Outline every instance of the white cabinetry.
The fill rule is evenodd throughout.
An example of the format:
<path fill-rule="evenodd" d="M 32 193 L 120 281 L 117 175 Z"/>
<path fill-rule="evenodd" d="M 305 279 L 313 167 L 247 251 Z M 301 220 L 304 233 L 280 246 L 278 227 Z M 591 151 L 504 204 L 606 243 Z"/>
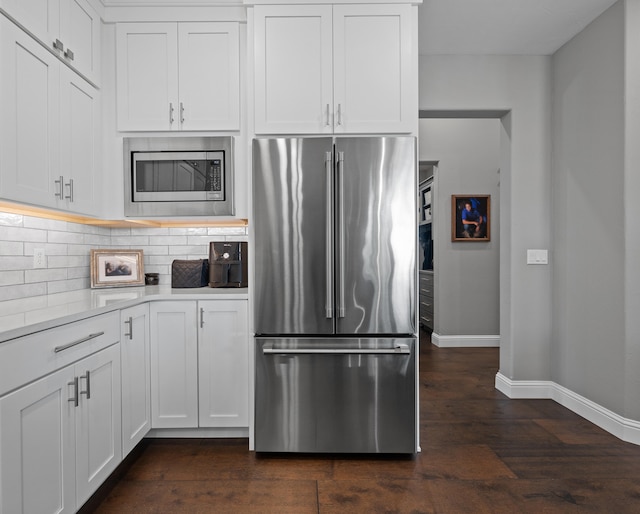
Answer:
<path fill-rule="evenodd" d="M 121 364 L 122 386 L 122 430 L 123 452 L 123 458 L 141 441 L 151 428 L 150 364 L 149 309 L 148 302 L 121 311 Z"/>
<path fill-rule="evenodd" d="M 11 391 L 0 398 L 0 512 L 75 512 L 120 463 L 121 457 L 120 351 L 115 332 L 117 316 L 105 315 L 56 328 L 2 344 L 0 350 L 2 373 L 0 392 Z"/>
<path fill-rule="evenodd" d="M 185 22 L 181 23 L 121 23 L 117 25 L 116 39 L 117 53 L 117 103 L 118 129 L 122 131 L 148 130 L 152 131 L 185 130 L 239 130 L 239 76 L 240 72 L 239 53 L 239 28 L 236 22 Z"/>
<path fill-rule="evenodd" d="M 162 301 L 150 303 L 150 332 L 153 343 L 151 347 L 151 387 L 152 409 L 152 428 L 181 428 L 198 426 L 198 371 L 196 301 Z"/>
<path fill-rule="evenodd" d="M 246 300 L 208 300 L 204 301 L 164 301 L 152 303 L 150 312 L 152 348 L 151 353 L 152 405 L 152 428 L 237 427 L 248 427 L 248 322 Z"/>
<path fill-rule="evenodd" d="M 249 360 L 247 302 L 243 300 L 213 300 L 198 302 L 200 318 L 198 363 L 199 367 L 199 427 L 246 427 L 249 423 L 248 405 L 249 401 Z"/>
<path fill-rule="evenodd" d="M 99 157 L 99 93 L 89 83 L 63 65 L 49 52 L 5 17 L 0 17 L 0 69 L 2 73 L 0 88 L 0 195 L 7 199 L 86 214 L 98 214 L 99 210 L 94 181 L 98 175 Z"/>
<path fill-rule="evenodd" d="M 98 85 L 100 78 L 100 17 L 86 0 L 1 0 L 0 5 L 4 10 L 37 38 L 46 46 L 51 49 L 67 64 L 75 69 L 93 83 Z"/>
<path fill-rule="evenodd" d="M 408 133 L 412 131 L 417 117 L 417 76 L 414 64 L 414 29 L 411 6 L 403 4 L 352 5 L 260 5 L 255 7 L 254 21 L 255 85 L 255 133 Z"/>

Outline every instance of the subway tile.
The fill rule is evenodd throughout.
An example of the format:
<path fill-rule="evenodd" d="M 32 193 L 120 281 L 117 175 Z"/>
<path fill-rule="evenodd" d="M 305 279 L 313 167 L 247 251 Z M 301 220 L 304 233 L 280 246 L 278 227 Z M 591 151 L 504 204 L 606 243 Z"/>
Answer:
<path fill-rule="evenodd" d="M 177 245 L 183 245 L 187 244 L 187 236 L 149 236 L 149 245 L 152 246 L 164 245 L 168 246 Z"/>
<path fill-rule="evenodd" d="M 70 279 L 81 278 L 85 278 L 90 276 L 90 266 L 77 266 L 75 267 L 67 268 L 67 277 Z"/>
<path fill-rule="evenodd" d="M 163 255 L 165 256 L 169 254 L 169 248 L 166 246 L 145 246 L 140 248 L 144 251 L 145 258 L 148 255 Z"/>
<path fill-rule="evenodd" d="M 23 284 L 25 283 L 24 275 L 24 271 L 20 270 L 14 270 L 10 271 L 0 271 L 0 286 Z"/>
<path fill-rule="evenodd" d="M 93 247 L 92 245 L 86 244 L 72 245 L 68 245 L 67 255 L 81 256 L 85 256 L 90 257 L 90 252 Z"/>
<path fill-rule="evenodd" d="M 47 284 L 47 294 L 52 294 L 62 292 L 71 291 L 89 288 L 90 286 L 90 282 L 88 278 L 77 278 L 79 279 L 68 280 L 49 282 Z"/>
<path fill-rule="evenodd" d="M 149 245 L 149 236 L 137 236 L 133 235 L 125 236 L 111 236 L 111 246 L 115 246 L 126 247 L 132 249 L 136 249 L 141 246 L 145 246 Z"/>
<path fill-rule="evenodd" d="M 48 237 L 47 241 L 51 243 L 84 244 L 84 235 L 80 233 L 65 232 L 59 231 L 48 231 Z"/>
<path fill-rule="evenodd" d="M 0 225 L 0 240 L 5 241 L 16 241 L 20 242 L 31 241 L 38 241 L 47 242 L 47 231 L 45 230 L 14 227 L 6 227 Z"/>
<path fill-rule="evenodd" d="M 95 247 L 102 247 L 111 245 L 111 235 L 88 233 L 84 233 L 84 242 Z"/>
<path fill-rule="evenodd" d="M 89 265 L 89 255 L 83 256 L 48 256 L 48 268 L 64 268 L 80 266 L 85 266 Z"/>
<path fill-rule="evenodd" d="M 169 246 L 169 255 L 208 255 L 209 251 L 209 246 L 201 245 L 187 246 L 189 245 L 181 245 L 177 246 Z"/>
<path fill-rule="evenodd" d="M 17 241 L 0 241 L 0 255 L 11 256 L 20 256 L 24 255 L 24 243 Z"/>
<path fill-rule="evenodd" d="M 131 228 L 130 231 L 131 235 L 135 235 L 139 236 L 143 235 L 152 236 L 163 236 L 171 234 L 171 229 L 167 228 Z"/>
<path fill-rule="evenodd" d="M 45 268 L 43 269 L 39 269 L 25 270 L 24 274 L 25 274 L 24 282 L 27 283 L 44 282 L 66 280 L 67 278 L 67 268 L 61 268 L 49 269 Z"/>
<path fill-rule="evenodd" d="M 25 298 L 42 295 L 46 294 L 46 283 L 36 283 L 34 284 L 29 284 L 5 286 L 0 286 L 0 301 L 4 301 L 9 300 Z"/>
<path fill-rule="evenodd" d="M 234 236 L 227 236 L 226 239 L 227 241 L 236 242 L 248 242 L 249 238 L 248 236 L 232 235 Z"/>
<path fill-rule="evenodd" d="M 68 244 L 62 243 L 55 243 L 29 242 L 24 244 L 24 255 L 32 256 L 34 253 L 34 249 L 45 249 L 45 256 L 56 255 L 67 255 Z"/>
<path fill-rule="evenodd" d="M 186 245 L 187 244 L 192 246 L 196 245 L 200 245 L 208 247 L 210 242 L 215 241 L 220 241 L 222 238 L 208 235 L 206 236 L 188 236 Z"/>
<path fill-rule="evenodd" d="M 17 227 L 21 227 L 23 224 L 23 216 L 18 214 L 10 213 L 0 212 L 0 225 L 10 226 Z"/>
<path fill-rule="evenodd" d="M 179 228 L 170 228 L 170 235 L 207 235 L 209 230 L 205 227 L 181 227 Z"/>
<path fill-rule="evenodd" d="M 68 231 L 70 224 L 64 221 L 52 219 L 48 219 L 29 216 L 25 216 L 24 219 L 23 226 L 26 228 L 33 228 L 47 230 L 58 231 L 62 231 L 64 232 Z"/>
<path fill-rule="evenodd" d="M 132 229 L 128 228 L 112 228 L 111 231 L 111 237 L 116 237 L 127 236 L 132 234 Z"/>
<path fill-rule="evenodd" d="M 246 235 L 247 233 L 245 227 L 208 227 L 208 235 Z"/>
<path fill-rule="evenodd" d="M 33 256 L 0 256 L 0 269 L 5 271 L 18 270 L 23 270 L 32 268 L 33 260 Z"/>

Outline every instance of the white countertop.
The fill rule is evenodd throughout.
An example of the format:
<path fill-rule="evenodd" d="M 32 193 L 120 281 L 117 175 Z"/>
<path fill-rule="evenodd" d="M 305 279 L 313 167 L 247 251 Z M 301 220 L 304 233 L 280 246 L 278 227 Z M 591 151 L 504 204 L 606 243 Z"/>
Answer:
<path fill-rule="evenodd" d="M 0 307 L 0 343 L 19 337 L 103 313 L 128 307 L 148 301 L 165 300 L 248 299 L 248 290 L 244 288 L 213 288 L 207 287 L 188 289 L 173 289 L 167 285 L 101 289 L 87 289 L 1 302 Z"/>

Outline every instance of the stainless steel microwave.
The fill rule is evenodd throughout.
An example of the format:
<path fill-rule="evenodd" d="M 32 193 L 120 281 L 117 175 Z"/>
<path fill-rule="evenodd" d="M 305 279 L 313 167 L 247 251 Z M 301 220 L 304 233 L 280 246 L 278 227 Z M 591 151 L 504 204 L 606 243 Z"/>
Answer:
<path fill-rule="evenodd" d="M 234 214 L 233 181 L 233 137 L 164 137 L 124 138 L 123 144 L 124 154 L 125 216 L 136 217 L 213 216 Z"/>

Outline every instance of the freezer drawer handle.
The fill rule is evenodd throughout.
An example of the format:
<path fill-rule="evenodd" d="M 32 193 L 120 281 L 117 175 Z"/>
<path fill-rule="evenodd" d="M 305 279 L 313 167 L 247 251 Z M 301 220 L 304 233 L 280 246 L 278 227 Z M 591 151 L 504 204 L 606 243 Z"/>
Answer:
<path fill-rule="evenodd" d="M 392 348 L 380 349 L 356 348 L 303 348 L 281 349 L 275 349 L 272 343 L 266 343 L 263 347 L 263 355 L 274 354 L 286 355 L 297 354 L 312 354 L 335 355 L 345 355 L 349 354 L 358 355 L 366 354 L 375 355 L 380 355 L 399 354 L 403 355 L 412 353 L 408 345 L 403 343 L 397 344 Z"/>
<path fill-rule="evenodd" d="M 57 353 L 90 340 L 102 336 L 106 332 L 102 331 L 101 332 L 92 334 L 88 336 L 83 338 L 64 345 L 58 346 L 54 348 L 54 352 Z"/>

